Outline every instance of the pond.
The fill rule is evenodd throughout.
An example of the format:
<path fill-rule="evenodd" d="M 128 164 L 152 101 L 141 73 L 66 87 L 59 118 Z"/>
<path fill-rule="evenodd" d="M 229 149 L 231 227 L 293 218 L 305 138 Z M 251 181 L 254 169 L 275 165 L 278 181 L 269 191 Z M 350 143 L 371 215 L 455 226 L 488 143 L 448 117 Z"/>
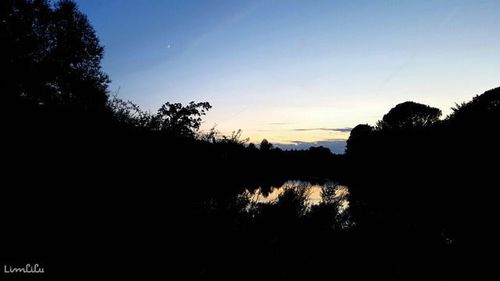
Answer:
<path fill-rule="evenodd" d="M 313 183 L 308 181 L 294 180 L 290 180 L 278 186 L 262 186 L 255 189 L 246 189 L 245 194 L 250 200 L 250 202 L 268 204 L 272 204 L 278 201 L 280 197 L 286 190 L 290 188 L 305 189 L 305 194 L 307 197 L 307 202 L 309 206 L 318 205 L 323 202 L 326 203 L 336 201 L 339 205 L 339 211 L 343 211 L 349 208 L 349 190 L 347 186 L 341 185 L 332 181 L 328 181 L 321 183 Z"/>

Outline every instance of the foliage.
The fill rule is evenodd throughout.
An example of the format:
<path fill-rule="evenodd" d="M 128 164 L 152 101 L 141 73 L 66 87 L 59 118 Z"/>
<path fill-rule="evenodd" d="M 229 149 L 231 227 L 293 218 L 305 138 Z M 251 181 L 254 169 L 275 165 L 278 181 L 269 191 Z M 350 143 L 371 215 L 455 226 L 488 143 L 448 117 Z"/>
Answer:
<path fill-rule="evenodd" d="M 258 150 L 254 143 L 249 143 L 247 147 L 248 150 L 252 152 L 256 152 Z"/>
<path fill-rule="evenodd" d="M 366 142 L 369 141 L 369 137 L 373 134 L 374 130 L 375 129 L 371 126 L 367 124 L 359 124 L 352 129 L 349 137 L 346 144 L 346 153 L 350 154 L 355 153 L 356 153 L 364 148 L 362 147 L 366 147 Z"/>
<path fill-rule="evenodd" d="M 321 194 L 322 202 L 326 204 L 334 204 L 338 199 L 337 191 L 338 185 L 333 183 L 328 183 L 321 186 Z"/>
<path fill-rule="evenodd" d="M 216 143 L 220 137 L 220 133 L 221 134 L 216 128 L 216 125 L 215 125 L 207 132 L 199 132 L 198 136 L 197 138 L 202 141 L 204 142 L 211 143 Z"/>
<path fill-rule="evenodd" d="M 284 187 L 284 191 L 278 196 L 277 200 L 274 205 L 283 212 L 284 215 L 290 215 L 294 217 L 300 217 L 306 214 L 309 206 L 308 199 L 308 195 L 310 192 L 309 186 L 297 185 L 288 185 Z"/>
<path fill-rule="evenodd" d="M 242 146 L 246 144 L 249 140 L 249 138 L 242 139 L 241 134 L 242 134 L 242 130 L 240 129 L 236 131 L 233 131 L 230 136 L 227 136 L 223 135 L 221 140 L 220 141 L 221 143 L 238 145 Z"/>
<path fill-rule="evenodd" d="M 260 150 L 266 152 L 266 151 L 270 151 L 273 147 L 273 146 L 270 142 L 269 143 L 267 139 L 263 139 L 260 144 Z"/>
<path fill-rule="evenodd" d="M 456 123 L 473 123 L 475 126 L 480 125 L 484 125 L 484 123 L 491 120 L 495 120 L 500 118 L 499 114 L 500 110 L 500 88 L 496 88 L 488 91 L 481 95 L 476 96 L 470 101 L 465 103 L 457 104 L 453 109 L 452 107 L 453 112 L 447 118 L 448 121 Z"/>
<path fill-rule="evenodd" d="M 377 125 L 378 128 L 382 130 L 397 129 L 408 129 L 420 127 L 428 127 L 437 122 L 442 113 L 440 109 L 413 102 L 405 102 L 397 105 L 388 112 Z"/>
<path fill-rule="evenodd" d="M 121 126 L 136 128 L 148 128 L 152 118 L 150 113 L 140 109 L 138 105 L 130 101 L 125 101 L 121 99 L 120 100 L 117 96 L 113 96 L 108 103 L 109 108 L 113 111 L 113 118 L 116 123 Z"/>
<path fill-rule="evenodd" d="M 153 130 L 165 132 L 169 133 L 175 136 L 187 137 L 194 138 L 202 123 L 202 118 L 211 107 L 211 105 L 207 102 L 197 102 L 191 101 L 188 105 L 184 106 L 180 103 L 166 103 L 159 108 L 156 114 L 151 118 L 150 127 Z"/>
<path fill-rule="evenodd" d="M 21 0 L 17 1 L 2 1 L 0 12 L 0 68 L 2 75 L 1 87 L 2 99 L 6 99 L 12 102 L 21 101 L 42 105 L 56 105 L 61 104 L 70 105 L 84 110 L 98 112 L 106 109 L 109 78 L 101 69 L 101 61 L 103 57 L 104 50 L 86 16 L 78 11 L 75 3 L 71 1 L 60 1 L 52 5 L 47 1 L 34 1 Z"/>

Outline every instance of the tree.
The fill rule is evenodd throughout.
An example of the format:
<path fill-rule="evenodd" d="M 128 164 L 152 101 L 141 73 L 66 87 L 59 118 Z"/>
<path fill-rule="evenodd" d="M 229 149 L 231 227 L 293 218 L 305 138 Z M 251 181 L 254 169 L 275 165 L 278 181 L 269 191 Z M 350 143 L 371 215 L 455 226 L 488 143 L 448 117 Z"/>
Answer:
<path fill-rule="evenodd" d="M 352 141 L 359 139 L 365 138 L 370 135 L 373 131 L 373 127 L 367 124 L 360 124 L 356 126 L 351 130 L 349 139 L 348 141 L 349 143 L 349 140 Z"/>
<path fill-rule="evenodd" d="M 368 138 L 373 134 L 374 128 L 371 126 L 367 124 L 359 124 L 351 130 L 350 135 L 347 141 L 347 146 L 346 153 L 350 154 L 358 152 L 364 147 L 366 147 L 368 140 L 369 142 Z"/>
<path fill-rule="evenodd" d="M 100 65 L 104 50 L 86 16 L 80 12 L 74 2 L 66 0 L 60 1 L 53 5 L 49 1 L 41 0 L 35 1 L 20 0 L 16 1 L 2 1 L 0 9 L 0 69 L 3 74 L 0 89 L 2 93 L 2 99 L 10 103 L 21 102 L 29 102 L 36 105 L 70 105 L 88 111 L 99 112 L 107 109 L 107 90 L 109 78 L 102 70 Z"/>
<path fill-rule="evenodd" d="M 393 129 L 408 129 L 420 127 L 428 127 L 438 121 L 442 113 L 440 109 L 409 101 L 397 105 L 384 115 L 382 120 L 378 122 L 377 127 L 382 130 Z"/>
<path fill-rule="evenodd" d="M 253 152 L 258 150 L 257 149 L 257 148 L 254 143 L 249 143 L 247 147 L 248 150 Z"/>
<path fill-rule="evenodd" d="M 492 89 L 480 95 L 475 96 L 472 100 L 466 103 L 457 104 L 455 108 L 452 108 L 453 111 L 451 115 L 446 118 L 453 123 L 468 123 L 473 126 L 476 126 L 490 122 L 499 120 L 500 114 L 500 87 L 497 88 Z"/>
<path fill-rule="evenodd" d="M 196 103 L 192 100 L 188 105 L 184 106 L 180 103 L 166 103 L 158 110 L 157 114 L 152 117 L 150 127 L 154 130 L 166 132 L 175 136 L 184 137 L 194 137 L 201 126 L 202 120 L 201 116 L 204 116 L 211 106 L 208 102 L 202 102 Z"/>
<path fill-rule="evenodd" d="M 268 143 L 267 139 L 263 139 L 260 145 L 260 150 L 263 151 L 270 151 L 272 149 L 273 145 L 269 142 Z"/>

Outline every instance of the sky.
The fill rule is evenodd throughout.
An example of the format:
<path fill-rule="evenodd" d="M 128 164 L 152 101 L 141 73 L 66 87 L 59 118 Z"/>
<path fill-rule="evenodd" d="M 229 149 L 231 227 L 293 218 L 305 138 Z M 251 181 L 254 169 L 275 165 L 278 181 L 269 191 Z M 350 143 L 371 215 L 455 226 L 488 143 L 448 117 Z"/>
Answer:
<path fill-rule="evenodd" d="M 204 119 L 203 131 L 214 127 L 226 135 L 241 128 L 244 137 L 249 137 L 251 142 L 258 143 L 264 138 L 286 149 L 305 148 L 311 145 L 323 145 L 335 152 L 342 152 L 350 129 L 358 124 L 374 124 L 397 103 L 413 101 L 439 107 L 446 116 L 455 104 L 470 100 L 473 96 L 500 85 L 500 0 L 456 0 L 330 1 L 265 0 L 257 1 L 207 0 L 203 1 L 119 0 L 77 0 L 80 10 L 86 14 L 105 48 L 104 69 L 112 79 L 109 91 L 121 98 L 133 101 L 145 109 L 154 112 L 165 102 L 209 101 L 213 107 Z"/>

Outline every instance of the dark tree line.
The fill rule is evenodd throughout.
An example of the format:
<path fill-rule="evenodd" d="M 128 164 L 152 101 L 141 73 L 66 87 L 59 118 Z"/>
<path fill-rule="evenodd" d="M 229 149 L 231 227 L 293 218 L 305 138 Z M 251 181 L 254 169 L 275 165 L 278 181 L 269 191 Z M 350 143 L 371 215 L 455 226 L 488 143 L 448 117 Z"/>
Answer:
<path fill-rule="evenodd" d="M 411 102 L 402 103 L 390 110 L 376 126 L 359 125 L 354 128 L 347 143 L 348 175 L 353 199 L 359 205 L 353 209 L 359 224 L 367 228 L 367 233 L 381 233 L 380 241 L 390 244 L 395 256 L 398 247 L 414 245 L 405 253 L 399 254 L 413 262 L 406 265 L 407 275 L 411 272 L 439 272 L 439 278 L 458 279 L 468 276 L 489 274 L 493 269 L 485 249 L 497 245 L 493 233 L 495 217 L 498 212 L 495 196 L 498 179 L 495 175 L 495 161 L 500 155 L 499 143 L 500 113 L 500 88 L 495 88 L 475 97 L 470 101 L 456 106 L 451 114 L 443 119 L 438 119 L 441 113 L 439 109 Z M 418 261 L 419 256 L 425 257 Z"/>

